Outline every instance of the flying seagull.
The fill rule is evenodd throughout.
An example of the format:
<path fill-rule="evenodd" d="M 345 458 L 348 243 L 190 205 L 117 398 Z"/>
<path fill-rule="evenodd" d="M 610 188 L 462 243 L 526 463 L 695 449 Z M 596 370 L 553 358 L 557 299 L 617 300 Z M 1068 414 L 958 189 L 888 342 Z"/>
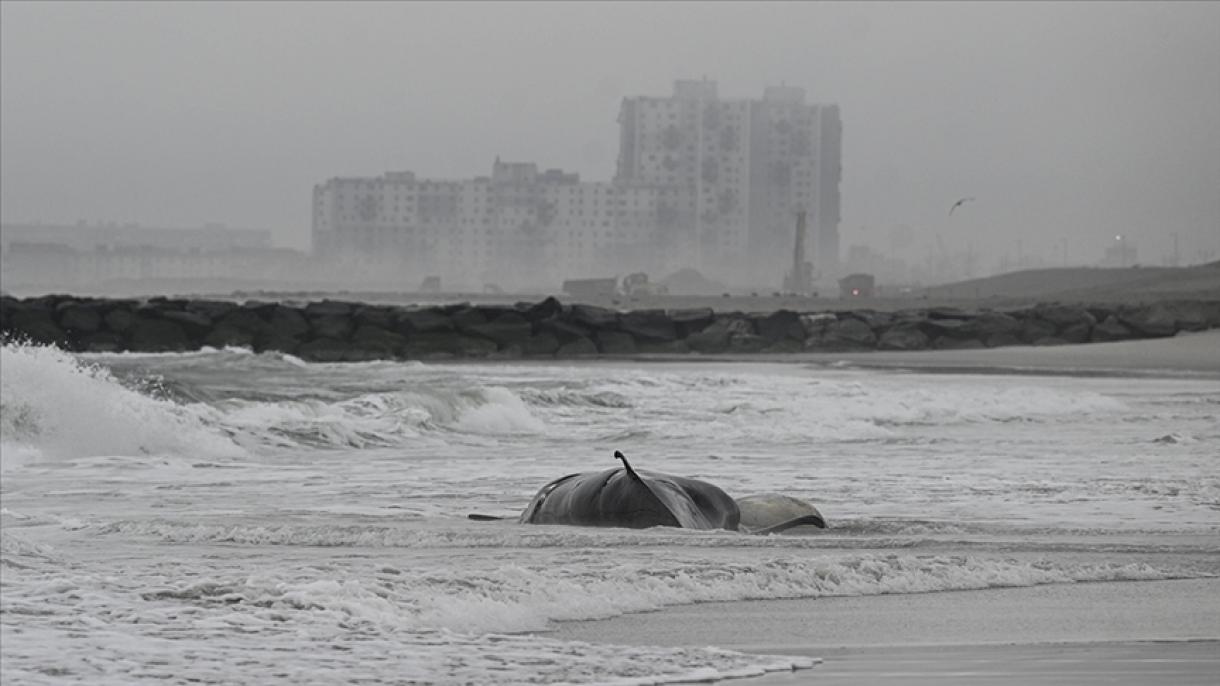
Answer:
<path fill-rule="evenodd" d="M 972 197 L 966 197 L 958 200 L 953 204 L 949 212 L 950 217 L 952 215 L 954 210 L 958 207 L 969 201 L 973 201 L 975 199 Z"/>

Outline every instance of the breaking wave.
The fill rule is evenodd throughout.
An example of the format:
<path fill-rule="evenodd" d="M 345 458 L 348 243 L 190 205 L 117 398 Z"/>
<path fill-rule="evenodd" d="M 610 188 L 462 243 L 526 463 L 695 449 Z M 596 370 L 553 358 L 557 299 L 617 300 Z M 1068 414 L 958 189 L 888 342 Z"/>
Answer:
<path fill-rule="evenodd" d="M 328 397 L 241 398 L 205 391 L 185 381 L 132 373 L 121 377 L 100 362 L 85 360 L 55 348 L 20 344 L 5 344 L 0 352 L 4 373 L 0 390 L 0 434 L 3 438 L 4 470 L 41 460 L 60 460 L 103 455 L 165 455 L 213 459 L 249 455 L 249 451 L 270 448 L 342 448 L 401 445 L 424 434 L 454 432 L 482 435 L 543 433 L 547 428 L 515 393 L 499 386 L 435 389 L 400 382 L 394 390 L 330 392 Z M 267 364 L 255 355 L 225 350 L 166 356 L 170 362 L 199 364 L 207 356 L 223 355 L 228 374 L 242 373 L 244 365 Z M 275 364 L 300 371 L 296 364 L 276 356 Z"/>

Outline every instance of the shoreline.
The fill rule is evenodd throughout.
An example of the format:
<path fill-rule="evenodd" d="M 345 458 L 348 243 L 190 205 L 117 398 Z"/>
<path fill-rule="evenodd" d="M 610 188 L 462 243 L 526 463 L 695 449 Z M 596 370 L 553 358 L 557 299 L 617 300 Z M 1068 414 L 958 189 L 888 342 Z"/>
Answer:
<path fill-rule="evenodd" d="M 823 662 L 806 671 L 771 673 L 732 684 L 851 684 L 872 683 L 915 684 L 1204 683 L 1220 672 L 1220 577 L 1184 580 L 1077 583 L 931 593 L 718 602 L 674 607 L 607 619 L 559 623 L 541 635 L 557 639 L 628 645 L 709 646 L 745 652 L 822 658 Z"/>
<path fill-rule="evenodd" d="M 974 350 L 875 351 L 859 352 L 807 352 L 776 354 L 763 353 L 743 354 L 726 353 L 703 355 L 675 354 L 637 355 L 626 359 L 644 362 L 717 362 L 802 363 L 831 367 L 844 367 L 870 369 L 907 369 L 924 372 L 1010 373 L 1016 372 L 1062 374 L 1066 372 L 1085 375 L 1140 374 L 1199 372 L 1220 374 L 1220 329 L 1199 332 L 1185 332 L 1166 338 L 1041 347 L 1013 346 Z M 604 357 L 609 360 L 624 358 Z"/>

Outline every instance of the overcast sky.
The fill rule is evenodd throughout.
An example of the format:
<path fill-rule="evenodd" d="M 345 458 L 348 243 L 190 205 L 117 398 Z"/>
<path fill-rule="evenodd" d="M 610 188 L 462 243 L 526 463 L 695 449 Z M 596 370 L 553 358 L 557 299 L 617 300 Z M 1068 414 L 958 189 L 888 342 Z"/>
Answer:
<path fill-rule="evenodd" d="M 4 221 L 74 222 L 80 219 L 191 227 L 208 222 L 271 229 L 280 244 L 307 246 L 312 186 L 330 177 L 409 169 L 425 177 L 462 178 L 489 173 L 494 156 L 576 171 L 586 180 L 609 180 L 615 170 L 618 104 L 624 96 L 669 94 L 674 78 L 714 78 L 723 97 L 758 97 L 768 83 L 803 86 L 812 100 L 840 104 L 844 124 L 842 242 L 887 246 L 889 228 L 905 223 L 930 247 L 938 233 L 950 247 L 970 243 L 983 255 L 1040 251 L 1057 265 L 1065 243 L 1073 262 L 1095 262 L 1116 233 L 1135 239 L 1144 263 L 1161 263 L 1178 233 L 1183 259 L 1220 258 L 1220 3 L 833 4 L 829 3 L 291 3 L 21 3 L 0 3 L 0 208 Z M 948 206 L 961 195 L 978 198 L 948 218 Z"/>

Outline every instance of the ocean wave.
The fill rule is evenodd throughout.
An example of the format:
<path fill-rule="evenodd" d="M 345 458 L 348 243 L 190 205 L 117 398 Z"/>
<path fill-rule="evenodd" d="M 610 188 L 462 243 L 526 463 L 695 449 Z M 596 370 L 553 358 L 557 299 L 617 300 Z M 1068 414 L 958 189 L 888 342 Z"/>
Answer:
<path fill-rule="evenodd" d="M 0 432 L 3 436 L 3 453 L 20 453 L 25 462 L 47 459 L 61 459 L 95 455 L 189 454 L 216 457 L 243 453 L 242 449 L 223 435 L 209 428 L 205 418 L 189 407 L 142 393 L 122 385 L 105 367 L 86 363 L 53 347 L 6 344 L 0 350 L 0 365 L 5 370 L 0 380 Z"/>
<path fill-rule="evenodd" d="M 863 554 L 766 557 L 749 561 L 681 555 L 660 559 L 641 553 L 628 555 L 591 549 L 567 550 L 561 558 L 524 562 L 519 558 L 506 560 L 494 567 L 397 565 L 384 561 L 375 569 L 347 578 L 303 577 L 293 572 L 194 580 L 143 591 L 146 600 L 175 600 L 206 607 L 237 606 L 260 608 L 315 609 L 402 630 L 440 629 L 475 634 L 545 630 L 554 621 L 597 619 L 677 605 L 717 601 L 906 594 L 1085 582 L 1162 580 L 1187 576 L 1184 572 L 1140 563 L 1077 563 L 1041 560 L 1032 561 L 964 555 Z"/>
<path fill-rule="evenodd" d="M 464 433 L 478 435 L 540 434 L 547 428 L 519 396 L 504 387 L 471 385 L 460 388 L 415 388 L 399 383 L 400 390 L 358 393 L 348 389 L 322 394 L 329 397 L 306 397 L 300 392 L 270 399 L 227 397 L 166 372 L 175 365 L 188 365 L 195 374 L 204 363 L 230 375 L 248 374 L 270 366 L 300 372 L 291 361 L 229 350 L 166 355 L 158 373 L 149 373 L 142 367 L 123 367 L 121 377 L 98 361 L 100 356 L 81 358 L 51 347 L 5 344 L 2 349 L 4 373 L 0 393 L 0 432 L 3 436 L 4 470 L 47 459 L 59 460 L 102 455 L 171 455 L 212 459 L 247 455 L 249 451 L 269 448 L 354 448 L 403 445 L 424 434 Z"/>

